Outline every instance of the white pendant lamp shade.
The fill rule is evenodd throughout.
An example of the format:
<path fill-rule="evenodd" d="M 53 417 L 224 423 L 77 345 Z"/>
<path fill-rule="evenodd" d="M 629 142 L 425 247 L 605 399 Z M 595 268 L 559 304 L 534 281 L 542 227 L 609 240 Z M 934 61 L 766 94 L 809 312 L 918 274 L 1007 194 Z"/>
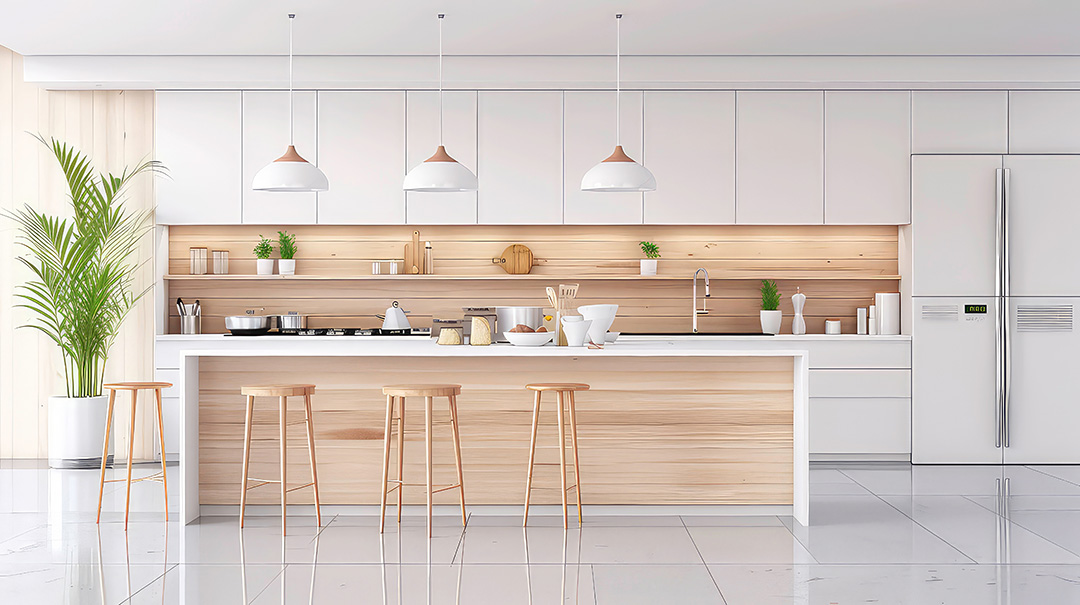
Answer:
<path fill-rule="evenodd" d="M 443 145 L 443 113 L 442 24 L 445 14 L 439 14 L 439 144 L 434 154 L 426 160 L 409 171 L 403 182 L 403 190 L 423 192 L 451 192 L 474 191 L 479 187 L 476 175 L 449 155 Z"/>
<path fill-rule="evenodd" d="M 328 190 L 328 179 L 322 171 L 299 155 L 293 144 L 293 47 L 292 24 L 296 14 L 289 14 L 290 24 L 289 65 L 289 145 L 283 155 L 258 171 L 252 181 L 253 190 L 280 192 L 316 192 Z"/>
<path fill-rule="evenodd" d="M 616 90 L 616 147 L 612 154 L 587 172 L 582 179 L 581 191 L 610 192 L 637 192 L 652 191 L 656 189 L 656 180 L 649 170 L 636 162 L 625 153 L 619 141 L 619 131 L 621 112 L 621 22 L 622 14 L 616 14 L 617 33 Z"/>

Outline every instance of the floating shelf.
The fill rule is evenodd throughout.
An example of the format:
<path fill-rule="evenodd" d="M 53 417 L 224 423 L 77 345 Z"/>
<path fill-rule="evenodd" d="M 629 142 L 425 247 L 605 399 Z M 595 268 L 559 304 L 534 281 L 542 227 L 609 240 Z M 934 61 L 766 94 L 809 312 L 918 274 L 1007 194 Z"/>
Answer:
<path fill-rule="evenodd" d="M 171 274 L 162 276 L 165 281 L 242 281 L 265 280 L 300 281 L 357 281 L 418 279 L 429 280 L 489 281 L 494 280 L 506 281 L 511 280 L 537 280 L 553 282 L 564 281 L 610 281 L 629 280 L 662 281 L 689 281 L 693 279 L 693 275 L 679 276 L 662 275 L 654 276 L 626 275 L 595 275 L 561 276 L 532 274 L 514 275 L 446 275 L 432 274 L 428 275 L 400 274 L 340 276 L 324 275 L 274 275 L 208 274 L 202 275 Z M 717 272 L 711 279 L 718 280 L 756 280 L 763 279 L 786 280 L 854 280 L 895 281 L 901 279 L 899 275 L 857 275 L 823 272 L 819 275 L 781 273 L 771 274 L 763 273 L 755 276 L 739 275 L 728 275 L 723 272 Z"/>

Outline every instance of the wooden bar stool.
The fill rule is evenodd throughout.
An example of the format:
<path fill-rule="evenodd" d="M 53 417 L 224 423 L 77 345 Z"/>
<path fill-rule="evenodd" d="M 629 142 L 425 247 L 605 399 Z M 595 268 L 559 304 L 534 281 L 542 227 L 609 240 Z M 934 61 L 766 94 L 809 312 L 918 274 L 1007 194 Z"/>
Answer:
<path fill-rule="evenodd" d="M 582 521 L 582 508 L 580 486 L 580 478 L 576 424 L 575 392 L 590 390 L 590 385 L 578 383 L 536 383 L 526 385 L 526 389 L 535 391 L 535 398 L 530 445 L 523 525 L 527 526 L 531 490 L 535 457 L 535 452 L 542 393 L 546 391 L 556 391 L 558 406 L 557 411 L 560 445 L 559 449 L 561 478 L 561 488 L 564 524 L 564 528 L 568 528 L 568 514 L 567 493 L 571 488 L 576 491 L 579 527 Z M 575 484 L 567 487 L 566 438 L 564 408 L 568 409 L 573 455 L 574 474 Z"/>
<path fill-rule="evenodd" d="M 387 397 L 387 404 L 384 439 L 383 482 L 381 492 L 380 515 L 380 533 L 384 529 L 387 496 L 391 491 L 398 490 L 397 520 L 400 525 L 404 486 L 425 486 L 427 491 L 428 538 L 432 535 L 433 494 L 456 488 L 460 489 L 461 512 L 463 527 L 466 523 L 465 500 L 456 396 L 460 394 L 461 386 L 452 384 L 415 384 L 410 385 L 393 385 L 384 387 L 383 392 Z M 403 479 L 403 452 L 406 397 L 423 397 L 425 401 L 426 462 L 427 478 L 426 484 L 406 484 Z M 435 487 L 432 481 L 432 406 L 434 397 L 446 397 L 448 401 L 458 480 L 457 484 Z M 392 424 L 396 401 L 401 403 L 398 409 L 398 425 L 397 480 L 389 480 L 389 470 Z M 386 489 L 389 483 L 395 484 L 391 489 Z"/>
<path fill-rule="evenodd" d="M 313 486 L 318 527 L 321 526 L 321 515 L 315 451 L 314 432 L 312 419 L 311 396 L 316 387 L 310 384 L 281 384 L 275 385 L 243 386 L 240 393 L 247 397 L 241 495 L 240 528 L 244 527 L 246 503 L 246 495 L 249 490 L 269 484 L 280 484 L 282 525 L 282 536 L 286 535 L 286 499 L 289 492 Z M 249 479 L 249 470 L 254 402 L 256 396 L 279 397 L 280 480 L 261 479 Z M 306 484 L 292 487 L 287 487 L 287 426 L 305 423 L 307 438 L 312 481 Z M 286 422 L 287 400 L 291 396 L 304 397 L 305 413 L 305 420 L 290 422 Z M 248 486 L 248 481 L 257 481 L 256 485 Z"/>
<path fill-rule="evenodd" d="M 117 391 L 129 391 L 131 395 L 131 410 L 128 449 L 125 508 L 125 531 L 127 531 L 130 500 L 131 483 L 150 480 L 163 482 L 166 520 L 168 515 L 166 464 L 162 410 L 162 399 L 161 390 L 173 386 L 170 382 L 123 382 L 106 384 L 103 386 L 109 393 L 108 408 L 100 476 L 99 499 L 96 523 L 100 523 L 104 484 L 108 482 L 126 481 L 122 479 L 104 480 L 108 457 L 114 405 Z M 156 398 L 157 417 L 161 454 L 161 472 L 145 477 L 132 480 L 132 464 L 137 395 L 140 390 L 153 390 Z"/>

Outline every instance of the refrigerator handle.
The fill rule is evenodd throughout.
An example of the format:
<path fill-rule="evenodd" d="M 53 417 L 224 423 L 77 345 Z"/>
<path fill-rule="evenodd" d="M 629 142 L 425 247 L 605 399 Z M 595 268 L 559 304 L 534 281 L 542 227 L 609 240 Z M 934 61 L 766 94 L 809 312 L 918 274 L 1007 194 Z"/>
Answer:
<path fill-rule="evenodd" d="M 1004 403 L 1004 336 L 1003 331 L 1005 326 L 1002 310 L 1004 303 L 1003 295 L 1004 289 L 1004 238 L 1005 168 L 998 168 L 996 172 L 996 202 L 995 295 L 996 299 L 995 310 L 995 447 L 1002 447 Z"/>
<path fill-rule="evenodd" d="M 1011 301 L 1011 286 L 1009 224 L 1009 208 L 1010 172 L 1009 168 L 1003 168 L 1002 184 L 1003 183 L 1001 228 L 1002 234 L 1002 244 L 1001 248 L 1003 256 L 1002 274 L 1003 286 L 1002 298 L 1003 326 L 1003 359 L 1004 373 L 1002 417 L 1002 445 L 1007 449 L 1010 445 L 1010 405 L 1012 358 L 1012 330 L 1010 305 Z"/>

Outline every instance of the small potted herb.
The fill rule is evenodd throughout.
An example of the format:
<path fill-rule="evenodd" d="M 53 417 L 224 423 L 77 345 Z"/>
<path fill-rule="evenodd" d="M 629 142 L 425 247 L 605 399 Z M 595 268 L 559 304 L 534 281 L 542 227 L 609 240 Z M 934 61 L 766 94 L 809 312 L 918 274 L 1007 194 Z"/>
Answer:
<path fill-rule="evenodd" d="M 660 256 L 659 247 L 654 243 L 646 241 L 641 241 L 640 246 L 642 251 L 646 257 L 645 259 L 640 259 L 640 275 L 645 276 L 655 276 L 657 273 L 657 266 Z"/>
<path fill-rule="evenodd" d="M 781 296 L 777 289 L 777 285 L 775 281 L 771 280 L 762 280 L 760 289 L 761 295 L 761 304 L 760 319 L 762 332 L 766 334 L 778 334 L 780 330 L 782 319 L 782 313 L 778 308 L 780 302 Z"/>
<path fill-rule="evenodd" d="M 273 246 L 271 240 L 260 235 L 260 240 L 254 247 L 253 252 L 257 259 L 257 275 L 269 275 L 273 274 L 274 261 L 270 257 L 273 251 Z"/>
<path fill-rule="evenodd" d="M 295 234 L 290 234 L 286 231 L 278 231 L 278 247 L 280 258 L 278 265 L 278 272 L 282 275 L 295 275 L 295 255 L 297 251 Z"/>

